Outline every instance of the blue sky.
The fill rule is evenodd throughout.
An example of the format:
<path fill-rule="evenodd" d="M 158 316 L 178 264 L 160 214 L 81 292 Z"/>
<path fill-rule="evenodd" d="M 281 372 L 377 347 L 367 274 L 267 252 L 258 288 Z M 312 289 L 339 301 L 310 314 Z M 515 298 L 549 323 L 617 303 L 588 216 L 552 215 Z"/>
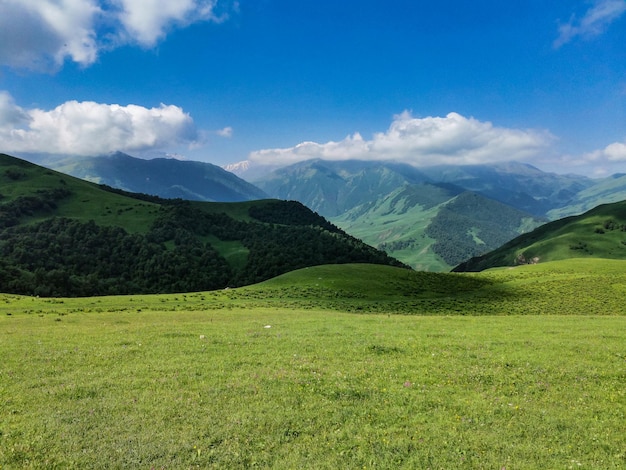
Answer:
<path fill-rule="evenodd" d="M 257 164 L 285 164 L 308 158 L 344 159 L 349 158 L 399 160 L 422 166 L 441 163 L 488 163 L 511 160 L 526 161 L 546 170 L 600 175 L 626 171 L 626 0 L 425 1 L 413 0 L 236 0 L 0 0 L 0 151 L 23 156 L 33 153 L 96 155 L 118 150 L 144 157 L 172 154 L 222 165 L 248 159 Z"/>

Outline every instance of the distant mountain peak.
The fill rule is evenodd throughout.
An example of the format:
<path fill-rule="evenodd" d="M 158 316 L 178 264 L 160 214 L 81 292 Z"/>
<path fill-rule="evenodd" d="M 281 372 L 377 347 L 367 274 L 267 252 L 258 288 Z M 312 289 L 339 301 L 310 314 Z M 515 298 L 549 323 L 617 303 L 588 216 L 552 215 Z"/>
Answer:
<path fill-rule="evenodd" d="M 244 173 L 249 170 L 250 166 L 250 161 L 248 160 L 238 162 L 222 166 L 222 168 L 228 171 L 237 175 Z"/>
<path fill-rule="evenodd" d="M 165 156 L 165 158 L 181 161 L 188 161 L 189 159 L 183 155 L 175 153 L 167 153 Z"/>
<path fill-rule="evenodd" d="M 248 160 L 244 160 L 242 161 L 222 166 L 223 169 L 247 181 L 254 183 L 256 181 L 265 177 L 272 172 L 283 166 L 281 165 L 272 165 L 260 164 L 256 162 Z"/>
<path fill-rule="evenodd" d="M 162 156 L 150 159 L 137 158 L 121 152 L 116 152 L 100 157 L 75 157 L 51 163 L 50 167 L 74 176 L 132 192 L 149 194 L 167 198 L 177 198 L 206 201 L 231 202 L 264 199 L 268 196 L 257 187 L 220 167 L 209 163 Z"/>

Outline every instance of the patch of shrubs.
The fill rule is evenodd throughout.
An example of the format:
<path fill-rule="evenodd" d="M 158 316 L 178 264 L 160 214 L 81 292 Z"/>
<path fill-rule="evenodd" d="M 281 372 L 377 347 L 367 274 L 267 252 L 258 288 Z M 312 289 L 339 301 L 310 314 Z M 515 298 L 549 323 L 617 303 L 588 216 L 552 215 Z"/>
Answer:
<path fill-rule="evenodd" d="M 618 231 L 626 232 L 626 224 L 620 224 L 611 219 L 607 219 L 603 224 L 602 227 L 598 227 L 595 229 L 595 233 L 603 234 L 607 231 L 611 231 L 620 230 Z"/>
<path fill-rule="evenodd" d="M 10 179 L 15 181 L 23 178 L 27 175 L 23 172 L 12 168 L 9 168 L 5 170 L 4 174 Z"/>

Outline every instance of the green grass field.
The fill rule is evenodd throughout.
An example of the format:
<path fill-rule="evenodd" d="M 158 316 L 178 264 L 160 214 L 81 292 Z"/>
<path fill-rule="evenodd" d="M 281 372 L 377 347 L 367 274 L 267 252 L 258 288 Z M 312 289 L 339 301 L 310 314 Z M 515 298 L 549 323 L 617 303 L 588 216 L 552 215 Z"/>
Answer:
<path fill-rule="evenodd" d="M 368 265 L 323 266 L 301 270 L 249 288 L 187 294 L 69 299 L 47 299 L 0 294 L 0 468 L 14 468 L 452 468 L 625 468 L 626 460 L 626 263 L 615 261 L 575 260 L 472 274 L 434 274 Z"/>

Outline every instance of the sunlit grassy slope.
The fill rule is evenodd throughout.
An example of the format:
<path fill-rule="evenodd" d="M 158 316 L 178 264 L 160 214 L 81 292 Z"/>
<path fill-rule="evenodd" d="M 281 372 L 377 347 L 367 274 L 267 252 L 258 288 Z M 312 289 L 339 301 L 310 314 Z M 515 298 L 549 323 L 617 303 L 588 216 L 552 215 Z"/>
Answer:
<path fill-rule="evenodd" d="M 0 192 L 2 196 L 0 202 L 7 204 L 18 197 L 36 195 L 39 191 L 62 190 L 68 190 L 70 194 L 59 201 L 54 210 L 54 215 L 58 217 L 68 217 L 86 221 L 93 220 L 99 225 L 124 227 L 129 232 L 147 232 L 159 212 L 159 205 L 104 191 L 99 186 L 4 154 L 0 154 Z M 32 216 L 29 221 L 39 221 L 47 218 L 51 215 L 39 213 Z"/>
<path fill-rule="evenodd" d="M 574 260 L 473 274 L 416 273 L 400 269 L 367 265 L 323 266 L 301 270 L 246 288 L 184 294 L 68 299 L 48 299 L 0 294 L 0 467 L 5 468 L 456 468 L 587 468 L 620 469 L 626 466 L 626 392 L 624 388 L 626 329 L 626 266 L 623 261 Z"/>
<path fill-rule="evenodd" d="M 125 195 L 104 190 L 101 186 L 0 153 L 0 202 L 7 203 L 21 196 L 28 196 L 36 194 L 40 191 L 47 191 L 57 189 L 65 189 L 70 191 L 70 195 L 59 200 L 52 214 L 38 214 L 31 218 L 32 221 L 41 220 L 51 216 L 75 218 L 81 220 L 92 220 L 99 225 L 112 225 L 122 227 L 130 232 L 147 232 L 158 215 L 160 204 L 149 202 Z M 236 220 L 249 221 L 255 220 L 248 215 L 249 208 L 267 201 L 246 201 L 237 203 L 220 203 L 192 202 L 193 207 L 211 213 L 224 213 Z"/>
<path fill-rule="evenodd" d="M 565 261 L 500 269 L 477 274 L 457 274 L 414 272 L 388 267 L 367 265 L 325 266 L 297 271 L 240 291 L 238 296 L 256 298 L 262 303 L 270 299 L 269 305 L 284 302 L 299 302 L 339 309 L 416 314 L 476 315 L 539 314 L 625 314 L 626 308 L 623 297 L 626 292 L 626 260 L 572 259 Z"/>
<path fill-rule="evenodd" d="M 403 206 L 398 209 L 393 206 L 395 198 L 388 197 L 375 206 L 366 210 L 360 207 L 343 215 L 332 219 L 333 223 L 360 239 L 373 246 L 379 246 L 383 244 L 387 252 L 406 263 L 415 269 L 423 271 L 448 271 L 451 267 L 432 251 L 432 246 L 436 241 L 425 234 L 426 229 L 441 208 L 439 204 L 425 208 L 418 203 L 408 207 Z"/>

